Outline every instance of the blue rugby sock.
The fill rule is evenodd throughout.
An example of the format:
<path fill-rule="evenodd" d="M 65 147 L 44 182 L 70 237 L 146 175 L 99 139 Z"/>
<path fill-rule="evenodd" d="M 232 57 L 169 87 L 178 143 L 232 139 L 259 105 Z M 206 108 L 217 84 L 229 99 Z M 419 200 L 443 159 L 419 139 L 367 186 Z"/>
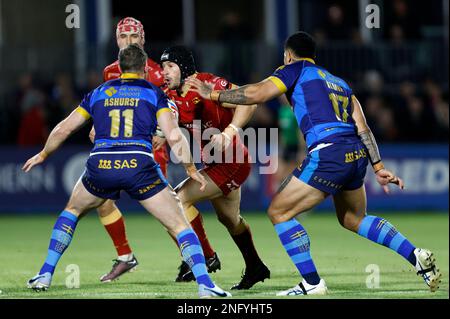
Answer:
<path fill-rule="evenodd" d="M 184 260 L 190 267 L 195 277 L 198 284 L 203 284 L 210 288 L 214 287 L 214 284 L 211 280 L 207 272 L 204 255 L 198 238 L 194 231 L 190 228 L 183 231 L 177 235 L 177 240 Z"/>
<path fill-rule="evenodd" d="M 53 275 L 56 266 L 60 258 L 66 249 L 69 245 L 71 241 L 78 221 L 78 217 L 67 211 L 63 211 L 58 218 L 54 226 L 48 250 L 48 253 L 45 262 L 40 271 L 39 274 L 43 274 L 47 272 L 51 273 Z"/>
<path fill-rule="evenodd" d="M 320 278 L 310 254 L 310 241 L 306 231 L 296 219 L 292 219 L 288 221 L 274 225 L 277 233 L 286 251 L 302 276 L 309 284 L 316 285 L 320 282 Z"/>
<path fill-rule="evenodd" d="M 390 248 L 395 251 L 409 261 L 414 267 L 416 264 L 416 258 L 414 254 L 415 246 L 410 243 L 401 233 L 397 231 L 395 227 L 386 220 L 377 216 L 366 215 L 360 225 L 358 231 L 359 235 L 379 244 Z"/>

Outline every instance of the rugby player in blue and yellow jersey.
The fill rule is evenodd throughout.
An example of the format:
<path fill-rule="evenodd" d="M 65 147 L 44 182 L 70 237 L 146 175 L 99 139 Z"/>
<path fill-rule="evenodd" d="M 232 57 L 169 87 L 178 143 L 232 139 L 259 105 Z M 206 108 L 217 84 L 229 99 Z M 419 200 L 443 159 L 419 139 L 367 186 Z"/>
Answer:
<path fill-rule="evenodd" d="M 154 160 L 152 150 L 152 138 L 158 124 L 164 133 L 169 144 L 191 178 L 200 183 L 200 191 L 204 190 L 207 183 L 201 174 L 195 168 L 189 148 L 189 144 L 179 128 L 175 118 L 172 114 L 167 96 L 156 86 L 144 80 L 147 55 L 139 45 L 133 44 L 119 51 L 119 62 L 122 73 L 121 78 L 107 82 L 88 94 L 77 109 L 53 129 L 42 151 L 27 161 L 23 168 L 27 172 L 36 165 L 41 163 L 63 143 L 71 134 L 84 125 L 92 118 L 96 134 L 94 146 L 87 161 L 85 173 L 75 186 L 67 205 L 56 221 L 52 233 L 46 260 L 38 274 L 28 281 L 28 287 L 37 290 L 48 290 L 57 263 L 70 243 L 80 216 L 92 209 L 101 206 L 107 199 L 118 200 L 122 191 L 127 192 L 131 198 L 138 200 L 145 209 L 156 217 L 178 242 L 183 257 L 190 266 L 198 283 L 200 297 L 231 296 L 212 282 L 207 272 L 204 255 L 197 236 L 184 216 L 180 202 L 164 177 L 159 166 Z"/>
<path fill-rule="evenodd" d="M 370 161 L 378 182 L 383 188 L 385 192 L 389 192 L 388 184 L 393 183 L 404 189 L 403 181 L 391 172 L 384 168 L 376 142 L 367 124 L 360 104 L 346 82 L 314 63 L 316 47 L 313 37 L 304 32 L 296 32 L 285 41 L 284 66 L 279 68 L 268 78 L 258 83 L 247 85 L 235 90 L 215 91 L 209 86 L 193 78 L 187 81 L 205 98 L 224 103 L 245 104 L 257 104 L 285 94 L 290 101 L 300 129 L 305 137 L 309 155 L 284 183 L 268 208 L 268 214 L 285 249 L 303 278 L 299 284 L 292 288 L 277 294 L 282 295 L 327 294 L 327 287 L 324 280 L 320 278 L 310 254 L 310 240 L 306 231 L 294 217 L 317 206 L 330 194 L 333 198 L 338 220 L 342 226 L 372 241 L 390 248 L 402 256 L 414 266 L 433 293 L 438 287 L 441 275 L 435 264 L 435 258 L 429 250 L 417 248 L 386 220 L 382 218 L 366 214 L 366 197 L 364 182 L 367 166 Z"/>

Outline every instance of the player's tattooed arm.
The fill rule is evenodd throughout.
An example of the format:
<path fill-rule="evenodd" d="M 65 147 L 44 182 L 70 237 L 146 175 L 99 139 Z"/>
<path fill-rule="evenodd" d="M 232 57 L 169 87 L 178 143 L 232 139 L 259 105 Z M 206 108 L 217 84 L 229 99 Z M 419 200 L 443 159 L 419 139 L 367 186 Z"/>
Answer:
<path fill-rule="evenodd" d="M 194 91 L 198 92 L 203 98 L 222 103 L 226 103 L 248 105 L 262 103 L 279 96 L 283 94 L 277 86 L 271 81 L 267 79 L 255 84 L 249 84 L 233 90 L 222 90 L 216 91 L 206 84 L 195 78 L 191 77 L 186 80 L 186 83 L 190 84 Z"/>
<path fill-rule="evenodd" d="M 352 94 L 352 117 L 354 120 L 357 127 L 358 134 L 362 142 L 366 147 L 368 151 L 369 158 L 375 171 L 385 167 L 382 165 L 381 158 L 375 138 L 368 125 L 362 109 L 362 107 L 357 98 Z"/>
<path fill-rule="evenodd" d="M 364 131 L 359 133 L 359 136 L 362 142 L 366 147 L 368 151 L 370 160 L 373 166 L 381 162 L 381 157 L 375 138 L 373 134 L 369 129 L 368 131 Z"/>
<path fill-rule="evenodd" d="M 400 189 L 404 189 L 404 184 L 401 178 L 400 178 L 390 171 L 385 168 L 383 163 L 381 157 L 375 138 L 367 124 L 361 105 L 355 96 L 353 94 L 352 99 L 352 117 L 354 120 L 357 127 L 358 134 L 362 142 L 366 147 L 368 151 L 369 158 L 376 176 L 377 181 L 383 188 L 386 193 L 389 193 L 388 183 L 392 183 L 398 185 Z"/>
<path fill-rule="evenodd" d="M 247 86 L 249 85 L 238 88 L 238 89 L 222 91 L 215 91 L 211 92 L 212 96 L 210 97 L 214 97 L 214 93 L 212 92 L 217 92 L 218 95 L 217 100 L 219 102 L 224 102 L 228 103 L 245 105 L 247 104 L 251 104 L 249 97 L 245 94 L 246 89 L 250 86 Z"/>

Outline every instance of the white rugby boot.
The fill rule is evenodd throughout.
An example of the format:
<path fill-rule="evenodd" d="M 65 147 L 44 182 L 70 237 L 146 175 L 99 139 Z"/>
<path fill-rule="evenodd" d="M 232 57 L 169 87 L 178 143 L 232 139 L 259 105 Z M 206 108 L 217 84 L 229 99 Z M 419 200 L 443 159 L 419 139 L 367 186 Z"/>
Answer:
<path fill-rule="evenodd" d="M 283 291 L 280 292 L 275 295 L 280 296 L 287 296 L 310 295 L 326 295 L 328 292 L 328 290 L 325 282 L 322 278 L 320 281 L 317 285 L 311 285 L 307 283 L 305 279 L 303 279 L 298 285 L 290 289 Z"/>
<path fill-rule="evenodd" d="M 199 284 L 199 297 L 202 298 L 222 297 L 229 297 L 233 296 L 230 293 L 223 290 L 218 286 L 214 283 L 214 287 L 210 288 L 203 284 Z"/>
<path fill-rule="evenodd" d="M 38 274 L 30 279 L 27 283 L 27 287 L 36 291 L 47 291 L 50 286 L 52 278 L 52 275 L 48 272 L 45 273 L 40 275 Z"/>
<path fill-rule="evenodd" d="M 417 275 L 421 275 L 431 292 L 435 292 L 439 287 L 441 280 L 441 274 L 439 270 L 436 265 L 435 260 L 434 254 L 430 251 L 426 249 L 417 248 L 413 251 L 416 257 L 416 263 L 415 267 L 417 272 Z"/>

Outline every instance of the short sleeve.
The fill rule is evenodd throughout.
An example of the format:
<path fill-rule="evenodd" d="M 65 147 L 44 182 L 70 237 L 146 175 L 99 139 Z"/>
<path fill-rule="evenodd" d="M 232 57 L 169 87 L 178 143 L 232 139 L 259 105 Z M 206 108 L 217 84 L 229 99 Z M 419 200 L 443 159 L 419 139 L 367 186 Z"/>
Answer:
<path fill-rule="evenodd" d="M 92 92 L 85 96 L 80 104 L 77 108 L 76 111 L 81 114 L 81 115 L 87 119 L 88 119 L 92 116 L 92 112 L 91 103 Z"/>
<path fill-rule="evenodd" d="M 274 83 L 279 89 L 283 93 L 287 92 L 295 83 L 299 76 L 301 71 L 298 63 L 293 63 L 295 64 L 285 65 L 280 67 L 267 79 Z"/>
<path fill-rule="evenodd" d="M 162 113 L 168 112 L 172 112 L 173 104 L 172 106 L 173 103 L 162 90 L 159 90 L 158 99 L 156 106 L 156 115 L 157 119 Z"/>

